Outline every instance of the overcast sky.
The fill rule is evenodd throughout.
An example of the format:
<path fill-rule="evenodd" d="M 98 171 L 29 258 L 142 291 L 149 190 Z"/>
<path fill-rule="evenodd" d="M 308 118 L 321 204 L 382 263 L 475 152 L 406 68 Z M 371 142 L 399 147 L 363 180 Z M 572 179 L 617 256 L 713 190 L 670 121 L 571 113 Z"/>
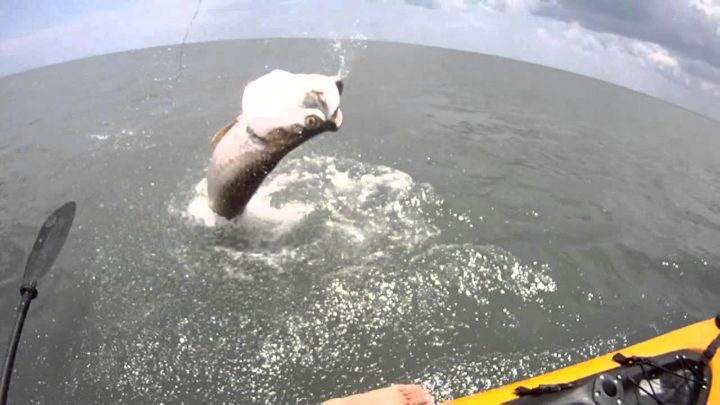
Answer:
<path fill-rule="evenodd" d="M 247 0 L 149 0 L 0 0 L 0 76 L 32 68 L 98 54 L 181 42 L 196 10 L 197 14 L 189 31 L 188 42 L 222 39 L 269 37 L 363 38 L 425 44 L 475 51 L 537 63 L 594 77 L 652 95 L 720 120 L 720 0 L 366 0 L 251 1 Z"/>

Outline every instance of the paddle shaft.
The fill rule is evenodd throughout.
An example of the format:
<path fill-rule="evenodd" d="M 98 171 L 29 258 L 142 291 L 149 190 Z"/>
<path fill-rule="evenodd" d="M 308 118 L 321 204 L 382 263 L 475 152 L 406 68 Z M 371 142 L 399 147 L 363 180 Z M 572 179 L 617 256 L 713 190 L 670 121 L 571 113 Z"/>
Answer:
<path fill-rule="evenodd" d="M 37 293 L 33 288 L 32 290 L 24 289 L 19 307 L 17 312 L 16 321 L 11 337 L 11 343 L 8 349 L 3 367 L 2 381 L 0 383 L 0 405 L 6 405 L 10 381 L 13 369 L 15 357 L 25 319 L 30 306 L 30 303 Z"/>

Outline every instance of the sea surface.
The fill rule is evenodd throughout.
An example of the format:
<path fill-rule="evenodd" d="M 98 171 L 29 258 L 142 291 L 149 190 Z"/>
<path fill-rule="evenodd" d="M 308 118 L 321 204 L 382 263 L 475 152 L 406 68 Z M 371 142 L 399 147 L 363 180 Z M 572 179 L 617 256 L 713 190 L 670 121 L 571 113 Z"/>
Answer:
<path fill-rule="evenodd" d="M 308 40 L 248 40 L 155 48 L 94 57 L 0 78 L 0 347 L 10 333 L 25 259 L 45 216 L 68 200 L 78 201 L 77 217 L 65 247 L 52 270 L 41 282 L 24 330 L 10 392 L 11 403 L 50 404 L 309 403 L 393 383 L 420 382 L 440 400 L 459 396 L 575 362 L 714 315 L 720 308 L 720 123 L 663 102 L 604 82 L 542 67 L 483 55 L 425 47 L 374 42 L 347 45 Z M 238 114 L 243 85 L 273 69 L 346 75 L 342 106 L 346 121 L 339 132 L 317 136 L 288 155 L 265 182 L 240 220 L 208 227 L 203 216 L 205 177 L 212 134 Z"/>

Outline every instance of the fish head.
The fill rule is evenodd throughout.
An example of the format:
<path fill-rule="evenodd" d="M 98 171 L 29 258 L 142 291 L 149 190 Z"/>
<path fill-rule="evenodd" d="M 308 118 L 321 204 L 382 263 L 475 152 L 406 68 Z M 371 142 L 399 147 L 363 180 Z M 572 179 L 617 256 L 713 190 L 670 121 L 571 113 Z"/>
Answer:
<path fill-rule="evenodd" d="M 242 115 L 248 127 L 256 136 L 280 149 L 294 148 L 303 142 L 323 132 L 335 132 L 342 126 L 343 115 L 340 109 L 340 99 L 344 86 L 340 77 L 317 74 L 298 74 L 276 69 L 249 83 L 244 89 L 242 101 Z"/>

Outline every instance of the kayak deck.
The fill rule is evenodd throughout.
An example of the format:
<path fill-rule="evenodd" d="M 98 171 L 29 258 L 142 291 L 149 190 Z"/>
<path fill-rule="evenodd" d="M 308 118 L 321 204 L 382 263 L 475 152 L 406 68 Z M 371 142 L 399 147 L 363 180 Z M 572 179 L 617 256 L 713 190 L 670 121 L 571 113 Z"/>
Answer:
<path fill-rule="evenodd" d="M 485 391 L 446 401 L 442 405 L 465 405 L 510 403 L 545 403 L 549 398 L 542 395 L 542 389 L 560 391 L 565 390 L 572 383 L 590 377 L 601 378 L 599 374 L 624 367 L 617 360 L 634 356 L 641 358 L 659 358 L 665 354 L 677 352 L 687 353 L 690 358 L 702 359 L 703 354 L 713 342 L 720 343 L 718 326 L 715 319 L 711 318 L 672 331 L 624 348 L 575 364 L 537 376 L 515 382 Z M 720 375 L 720 355 L 712 357 L 707 365 L 705 374 L 709 382 L 709 392 L 703 393 L 703 399 L 707 395 L 707 404 L 720 404 L 720 383 L 712 383 L 712 377 Z M 525 395 L 518 395 L 515 390 L 523 386 Z M 537 402 L 523 400 L 537 398 Z M 603 394 L 595 390 L 594 395 Z M 531 393 L 532 388 L 536 389 L 535 394 Z M 707 390 L 707 383 L 702 389 Z M 614 400 L 615 404 L 623 401 Z"/>

